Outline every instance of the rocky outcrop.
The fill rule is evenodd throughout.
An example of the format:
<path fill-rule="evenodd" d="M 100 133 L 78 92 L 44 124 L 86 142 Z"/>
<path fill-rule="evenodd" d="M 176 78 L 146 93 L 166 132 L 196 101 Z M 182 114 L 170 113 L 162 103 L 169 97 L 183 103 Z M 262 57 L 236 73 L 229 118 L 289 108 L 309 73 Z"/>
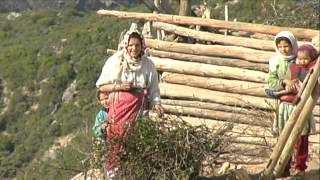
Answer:
<path fill-rule="evenodd" d="M 8 90 L 6 81 L 2 80 L 1 78 L 0 81 L 0 115 L 4 113 L 8 110 L 8 105 L 9 107 L 10 100 L 9 98 L 10 94 Z"/>
<path fill-rule="evenodd" d="M 77 89 L 77 82 L 78 81 L 74 80 L 65 91 L 63 94 L 62 98 L 62 102 L 65 103 L 69 103 L 72 99 L 72 98 L 76 96 L 78 92 Z"/>

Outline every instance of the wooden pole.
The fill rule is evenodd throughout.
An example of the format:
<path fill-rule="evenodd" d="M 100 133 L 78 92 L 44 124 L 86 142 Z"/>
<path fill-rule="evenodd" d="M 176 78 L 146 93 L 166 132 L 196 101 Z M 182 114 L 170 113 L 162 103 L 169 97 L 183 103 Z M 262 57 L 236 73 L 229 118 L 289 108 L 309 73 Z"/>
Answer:
<path fill-rule="evenodd" d="M 219 121 L 217 121 L 210 119 L 204 118 L 194 117 L 179 115 L 169 114 L 165 114 L 164 117 L 169 119 L 173 121 L 178 120 L 182 120 L 194 126 L 201 125 L 205 125 L 210 128 L 214 128 L 212 129 L 217 133 L 226 126 L 226 123 L 219 123 Z M 274 143 L 274 138 L 267 139 L 259 137 L 242 137 L 235 135 L 232 136 L 223 138 L 226 142 L 229 142 L 233 144 L 247 145 L 254 146 L 262 146 L 266 148 L 269 148 L 273 146 L 275 142 Z M 151 119 L 157 120 L 158 119 L 154 117 L 156 116 L 150 116 Z M 229 131 L 228 128 L 227 131 Z"/>
<path fill-rule="evenodd" d="M 173 72 L 177 73 L 194 75 L 210 77 L 213 77 L 229 79 L 234 79 L 246 81 L 259 82 L 265 82 L 265 79 L 267 74 L 263 72 L 238 68 L 229 67 L 225 66 L 220 66 L 204 64 L 192 62 L 181 61 L 170 59 L 164 58 L 150 57 L 151 60 L 155 63 L 156 67 L 159 71 Z"/>
<path fill-rule="evenodd" d="M 241 124 L 252 125 L 266 127 L 270 127 L 270 123 L 269 123 L 265 121 L 259 121 L 264 118 L 252 115 L 236 114 L 228 112 L 211 110 L 204 109 L 200 109 L 196 107 L 187 107 L 168 105 L 164 104 L 163 106 L 165 110 L 166 113 L 169 113 L 182 114 L 186 116 L 190 115 L 193 116 L 203 118 L 209 118 L 222 121 Z"/>
<path fill-rule="evenodd" d="M 262 179 L 268 179 L 272 178 L 272 174 L 275 166 L 278 161 L 281 154 L 291 132 L 292 128 L 293 128 L 300 113 L 312 91 L 314 87 L 317 82 L 317 78 L 319 77 L 320 68 L 319 63 L 320 60 L 318 60 L 314 68 L 308 73 L 312 73 L 305 89 L 305 90 L 302 95 L 299 103 L 295 107 L 290 115 L 289 119 L 286 123 L 284 128 L 281 133 L 279 137 L 279 139 L 274 149 L 262 175 Z"/>
<path fill-rule="evenodd" d="M 203 32 L 179 26 L 161 22 L 154 22 L 152 27 L 163 30 L 183 36 L 190 37 L 201 40 L 208 41 L 215 43 L 222 44 L 238 46 L 253 48 L 257 49 L 273 51 L 274 49 L 274 43 L 273 41 L 265 40 L 261 40 L 257 39 L 240 37 L 232 36 L 224 36 L 224 35 L 207 32 Z"/>
<path fill-rule="evenodd" d="M 140 0 L 140 2 L 144 3 L 150 11 L 153 11 L 157 10 L 159 12 L 166 14 L 174 14 L 174 13 L 173 9 L 169 6 L 170 5 L 166 3 L 162 3 L 162 5 L 158 7 L 155 4 L 153 0 Z M 164 2 L 166 2 L 165 0 Z"/>
<path fill-rule="evenodd" d="M 245 31 L 250 32 L 256 32 L 260 33 L 276 35 L 279 31 L 289 31 L 293 33 L 296 37 L 301 38 L 311 39 L 320 33 L 316 30 L 307 29 L 299 28 L 294 28 L 275 26 L 256 24 L 237 22 L 229 22 L 231 21 L 226 22 L 222 20 L 210 19 L 205 19 L 194 17 L 181 16 L 173 15 L 162 14 L 142 13 L 130 12 L 118 11 L 101 10 L 97 11 L 97 15 L 108 16 L 114 16 L 119 18 L 130 19 L 141 19 L 147 21 L 158 21 L 177 24 L 195 25 L 211 27 L 215 28 L 228 29 Z"/>
<path fill-rule="evenodd" d="M 239 165 L 245 164 L 249 164 L 254 165 L 263 164 L 267 159 L 267 157 L 262 157 L 261 155 L 257 154 L 258 155 L 250 154 L 247 155 L 243 154 L 238 153 L 240 152 L 235 152 L 229 153 L 225 152 L 227 153 L 223 153 L 217 157 L 217 161 L 227 162 Z M 241 180 L 251 180 L 251 178 L 247 179 L 242 179 L 241 177 Z"/>
<path fill-rule="evenodd" d="M 182 43 L 168 42 L 150 39 L 146 39 L 146 45 L 151 48 L 154 48 L 160 50 L 165 50 L 173 52 L 177 52 L 198 55 L 203 55 L 223 57 L 237 58 L 242 59 L 253 62 L 262 63 L 268 63 L 268 60 L 275 54 L 272 52 L 270 52 L 259 50 L 235 46 L 212 45 L 194 44 Z"/>
<path fill-rule="evenodd" d="M 190 0 L 180 0 L 180 4 L 179 13 L 180 16 L 189 16 L 190 14 Z"/>
<path fill-rule="evenodd" d="M 271 150 L 273 149 L 261 146 L 255 145 L 248 146 L 244 144 L 238 144 L 234 143 L 232 144 L 231 144 L 226 147 L 226 151 L 228 151 L 232 153 L 236 153 L 238 152 L 245 155 L 248 154 L 255 154 L 260 157 L 267 157 L 269 158 L 272 151 Z M 267 160 L 264 162 L 265 163 Z"/>
<path fill-rule="evenodd" d="M 313 111 L 313 114 L 316 116 L 320 116 L 320 106 L 318 105 L 316 105 Z"/>
<path fill-rule="evenodd" d="M 142 33 L 145 38 L 152 38 L 151 23 L 150 21 L 146 22 L 145 21 L 143 28 Z"/>
<path fill-rule="evenodd" d="M 252 145 L 261 146 L 259 147 L 264 146 L 265 148 L 269 148 L 273 146 L 275 142 L 275 138 L 265 138 L 265 134 L 263 137 L 252 137 L 252 133 L 250 137 L 246 136 L 242 136 L 235 132 L 231 132 L 231 130 L 238 129 L 234 131 L 236 131 L 240 132 L 242 128 L 247 129 L 244 127 L 248 125 L 235 124 L 230 127 L 228 126 L 227 132 L 228 137 L 225 137 L 227 142 L 230 142 L 235 144 L 244 145 Z M 184 121 L 194 126 L 203 125 L 207 126 L 207 127 L 212 129 L 216 132 L 217 132 L 226 127 L 226 123 L 224 122 L 211 119 L 207 118 L 194 117 L 181 115 L 169 114 L 165 114 L 165 117 L 167 117 L 171 120 L 175 120 L 179 119 Z M 252 131 L 262 131 L 263 127 L 254 126 L 250 126 L 252 129 Z"/>
<path fill-rule="evenodd" d="M 255 115 L 258 113 L 255 111 L 253 111 L 250 109 L 245 108 L 241 107 L 230 106 L 216 103 L 208 102 L 204 102 L 193 100 L 189 100 L 169 99 L 161 99 L 161 103 L 163 104 L 180 106 L 187 107 L 196 107 L 202 109 L 214 110 L 221 111 L 230 112 L 238 114 L 246 114 Z M 272 115 L 271 112 L 267 111 L 262 111 L 266 117 L 271 119 Z"/>
<path fill-rule="evenodd" d="M 308 99 L 296 123 L 295 124 L 293 129 L 282 152 L 274 171 L 275 177 L 279 177 L 284 170 L 286 165 L 287 165 L 288 161 L 292 154 L 294 149 L 294 145 L 296 144 L 297 140 L 300 136 L 303 129 L 310 119 L 312 114 L 312 110 L 314 107 L 316 103 L 319 96 L 319 86 L 316 84 L 311 96 Z"/>
<path fill-rule="evenodd" d="M 161 5 L 161 4 L 160 0 L 154 0 L 154 4 L 157 9 L 160 9 Z M 157 36 L 156 36 L 158 40 L 162 40 L 161 31 L 162 30 L 156 30 Z M 154 10 L 153 12 L 154 14 L 158 14 L 161 13 L 157 10 Z"/>
<path fill-rule="evenodd" d="M 255 63 L 239 59 L 228 58 L 216 57 L 206 56 L 196 55 L 181 53 L 162 51 L 161 51 L 153 49 L 149 49 L 148 53 L 153 56 L 161 57 L 162 58 L 166 58 L 185 61 L 196 62 L 215 65 L 224 66 L 236 67 L 246 69 L 268 72 L 269 66 L 268 68 L 268 64 L 259 63 Z"/>
<path fill-rule="evenodd" d="M 256 110 L 258 109 L 271 110 L 270 104 L 272 103 L 272 99 L 268 98 L 264 98 L 252 96 L 221 92 L 212 90 L 209 90 L 201 88 L 197 88 L 188 86 L 173 84 L 164 83 L 160 83 L 160 87 L 161 91 L 160 92 L 162 97 L 179 98 L 179 99 L 194 100 L 209 102 L 218 103 L 226 105 L 241 107 L 246 107 L 251 108 Z"/>
<path fill-rule="evenodd" d="M 207 19 L 211 19 L 211 9 L 210 4 L 209 6 L 207 0 L 204 0 L 203 5 L 204 3 L 204 9 L 205 9 L 201 17 L 202 18 Z M 199 31 L 201 30 L 201 26 L 199 26 L 197 25 L 195 29 L 197 30 L 195 31 Z"/>
<path fill-rule="evenodd" d="M 225 14 L 224 14 L 225 16 L 225 20 L 226 22 L 229 21 L 228 10 L 228 5 L 226 2 L 225 7 Z M 224 34 L 226 37 L 228 33 L 228 29 L 225 29 L 225 32 Z"/>
<path fill-rule="evenodd" d="M 208 89 L 220 91 L 225 92 L 236 93 L 250 95 L 263 97 L 267 97 L 265 94 L 265 90 L 267 87 L 265 83 L 256 83 L 244 81 L 234 80 L 223 79 L 217 78 L 212 78 L 196 76 L 182 74 L 172 73 L 163 73 L 162 76 L 162 80 L 169 83 L 179 84 Z"/>

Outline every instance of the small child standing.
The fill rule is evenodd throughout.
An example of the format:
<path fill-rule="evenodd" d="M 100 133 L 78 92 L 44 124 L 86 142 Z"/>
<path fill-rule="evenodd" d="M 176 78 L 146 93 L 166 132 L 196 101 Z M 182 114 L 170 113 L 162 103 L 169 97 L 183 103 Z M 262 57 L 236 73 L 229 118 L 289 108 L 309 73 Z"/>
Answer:
<path fill-rule="evenodd" d="M 309 71 L 313 68 L 316 63 L 317 59 L 319 55 L 317 51 L 313 46 L 308 44 L 304 44 L 299 47 L 297 51 L 297 59 L 296 64 L 292 64 L 290 68 L 291 72 L 291 75 L 292 79 L 298 79 L 300 82 L 303 81 Z M 310 114 L 309 120 L 304 127 L 302 132 L 296 143 L 295 148 L 296 149 L 295 166 L 296 171 L 295 176 L 299 177 L 303 177 L 307 168 L 306 161 L 307 163 L 308 155 L 308 143 L 309 145 L 308 139 L 310 131 L 315 130 L 315 125 L 312 114 Z M 297 94 L 292 94 L 290 95 L 285 95 L 287 100 L 289 101 L 294 99 L 296 95 Z M 287 165 L 287 168 L 289 168 L 291 159 L 290 159 Z M 299 89 L 299 87 L 296 88 Z"/>
<path fill-rule="evenodd" d="M 97 92 L 97 99 L 99 103 L 102 107 L 102 109 L 97 113 L 94 126 L 93 127 L 94 132 L 95 136 L 97 139 L 101 139 L 103 143 L 105 143 L 106 135 L 106 129 L 108 118 L 108 93 L 102 92 L 98 89 Z"/>
<path fill-rule="evenodd" d="M 95 123 L 92 129 L 93 129 L 95 138 L 94 140 L 93 147 L 93 161 L 91 161 L 91 167 L 94 168 L 98 179 L 104 179 L 103 177 L 105 173 L 102 172 L 106 171 L 105 163 L 106 165 L 105 160 L 106 130 L 108 119 L 108 99 L 109 94 L 104 92 L 101 92 L 98 88 L 96 95 L 98 101 L 102 108 L 96 115 L 95 122 Z"/>

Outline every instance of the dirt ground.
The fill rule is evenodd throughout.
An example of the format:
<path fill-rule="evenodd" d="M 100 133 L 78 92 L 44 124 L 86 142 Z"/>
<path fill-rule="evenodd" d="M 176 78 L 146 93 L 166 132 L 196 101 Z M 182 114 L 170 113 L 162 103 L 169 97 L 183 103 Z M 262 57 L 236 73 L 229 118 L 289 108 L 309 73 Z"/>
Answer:
<path fill-rule="evenodd" d="M 320 180 L 320 145 L 319 141 L 320 139 L 316 139 L 314 138 L 312 139 L 317 141 L 316 142 L 309 145 L 309 149 L 310 155 L 307 164 L 308 167 L 306 171 L 304 179 L 307 180 Z M 291 179 L 289 178 L 277 178 L 280 180 L 284 179 L 282 180 Z M 316 137 L 319 138 L 319 136 Z"/>
<path fill-rule="evenodd" d="M 307 164 L 308 167 L 306 171 L 305 175 L 303 179 L 306 180 L 320 180 L 320 135 L 316 135 L 318 136 L 313 136 L 309 138 L 309 158 Z M 217 175 L 219 170 L 221 169 L 221 167 L 217 167 L 217 168 L 212 170 L 215 172 L 212 172 L 213 176 L 209 176 L 198 178 L 196 179 L 207 180 L 255 180 L 259 180 L 260 174 L 263 170 L 265 166 L 265 164 L 256 164 L 258 165 L 254 165 L 242 166 L 242 167 L 249 175 L 249 177 L 244 179 L 230 178 L 231 177 L 227 175 L 231 173 L 227 173 L 221 176 Z M 285 178 L 277 178 L 277 180 L 289 180 L 295 179 L 292 177 L 289 177 Z M 294 167 L 290 170 L 294 171 Z"/>
<path fill-rule="evenodd" d="M 309 158 L 307 163 L 308 169 L 307 167 L 305 175 L 303 179 L 306 180 L 320 180 L 320 139 L 320 135 L 311 137 L 311 140 L 309 141 L 313 142 L 309 144 Z M 277 180 L 290 180 L 295 178 L 289 177 L 285 178 L 277 178 Z M 251 176 L 253 180 L 258 179 L 256 175 L 253 175 Z"/>

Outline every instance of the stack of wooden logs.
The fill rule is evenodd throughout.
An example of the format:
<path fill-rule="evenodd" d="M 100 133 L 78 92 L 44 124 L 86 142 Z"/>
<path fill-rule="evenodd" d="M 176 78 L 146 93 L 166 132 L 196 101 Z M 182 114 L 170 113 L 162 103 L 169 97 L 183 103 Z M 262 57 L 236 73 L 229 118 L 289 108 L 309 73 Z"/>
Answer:
<path fill-rule="evenodd" d="M 244 166 L 248 168 L 253 165 L 256 171 L 260 165 L 261 171 L 270 156 L 276 139 L 271 132 L 272 123 L 274 116 L 276 100 L 269 98 L 265 95 L 266 83 L 266 78 L 268 71 L 268 60 L 275 54 L 273 40 L 258 39 L 257 37 L 274 35 L 278 32 L 286 30 L 293 32 L 298 39 L 303 39 L 302 43 L 310 42 L 319 32 L 307 29 L 277 27 L 246 23 L 228 22 L 223 21 L 170 15 L 108 11 L 102 10 L 97 14 L 113 16 L 121 18 L 141 19 L 147 21 L 152 21 L 152 28 L 189 39 L 193 42 L 206 42 L 206 44 L 195 43 L 173 42 L 151 39 L 146 39 L 146 44 L 149 49 L 149 54 L 161 76 L 160 88 L 163 105 L 167 114 L 178 116 L 193 124 L 200 124 L 204 123 L 213 128 L 218 130 L 228 124 L 232 125 L 227 135 L 230 143 L 221 156 L 221 162 L 226 161 Z M 229 35 L 193 30 L 185 25 L 196 25 L 212 27 L 219 29 L 229 29 Z M 319 104 L 313 109 L 318 131 L 320 126 L 320 108 Z M 310 141 L 319 144 L 319 136 L 313 135 Z M 183 24 L 183 27 L 174 24 Z M 242 37 L 238 34 L 247 34 Z"/>

